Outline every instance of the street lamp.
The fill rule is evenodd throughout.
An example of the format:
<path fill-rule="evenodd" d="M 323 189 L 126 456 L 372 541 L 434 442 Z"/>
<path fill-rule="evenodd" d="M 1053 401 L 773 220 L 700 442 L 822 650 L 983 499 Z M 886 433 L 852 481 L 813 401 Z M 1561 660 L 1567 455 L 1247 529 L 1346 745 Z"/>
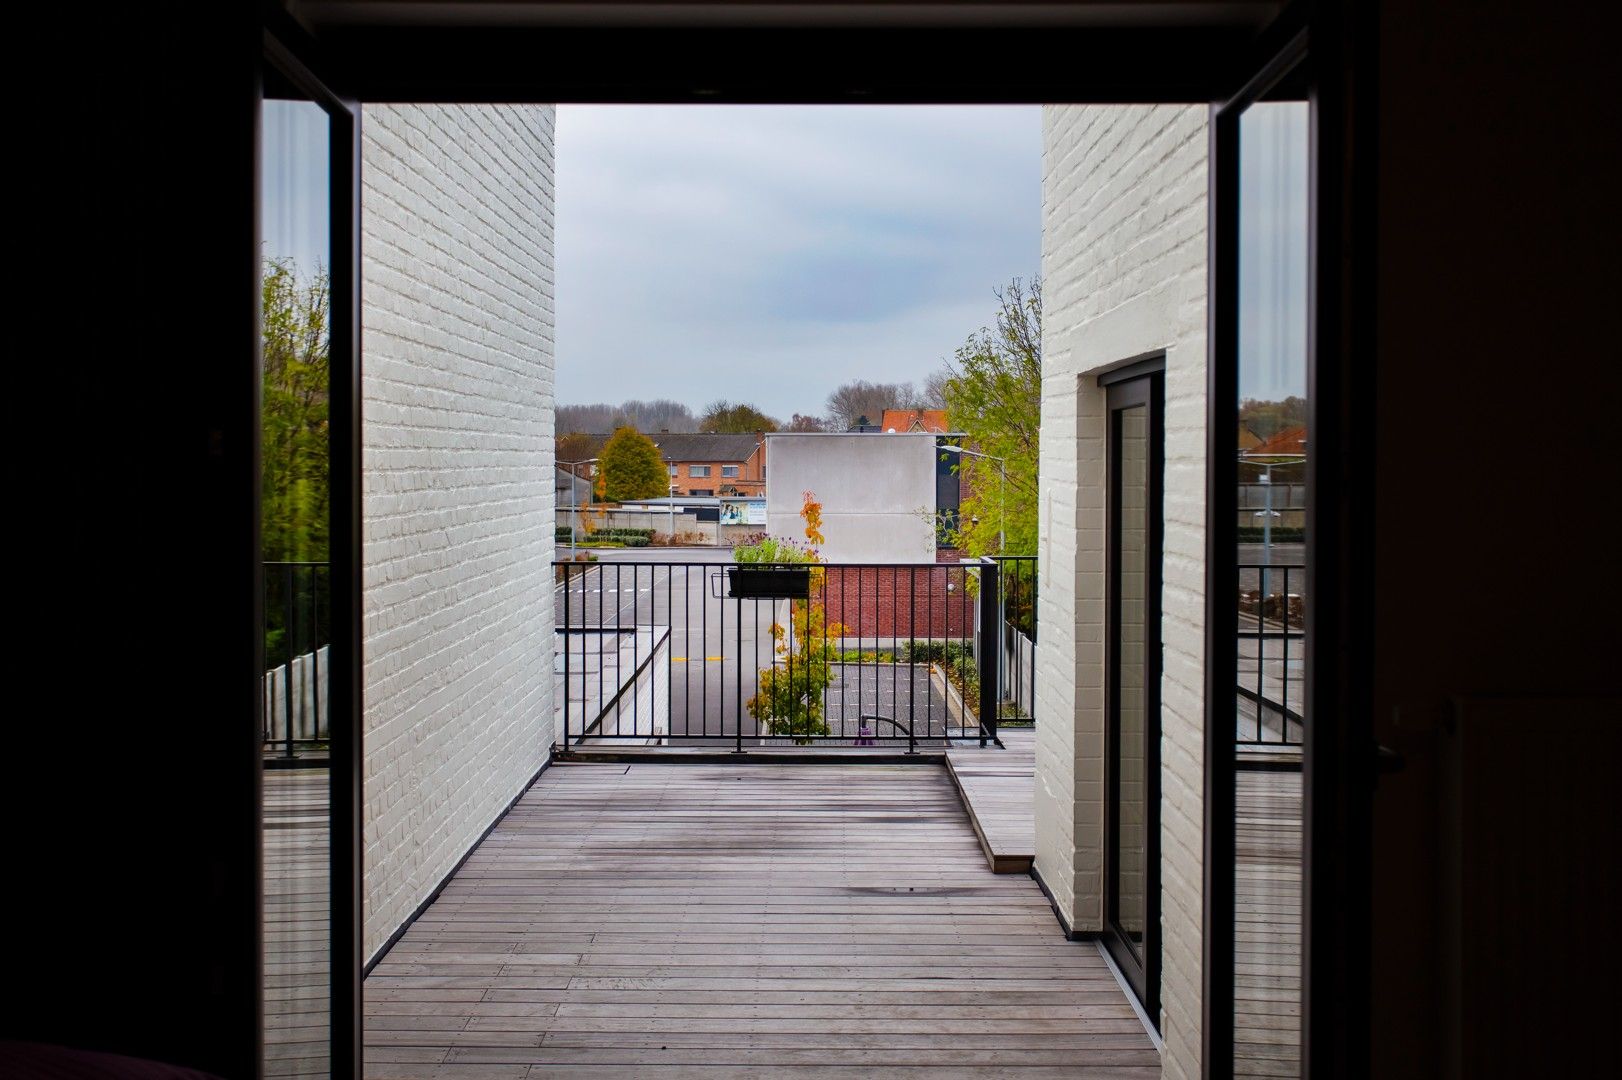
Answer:
<path fill-rule="evenodd" d="M 998 462 L 1000 483 L 999 496 L 999 553 L 1005 551 L 1005 514 L 1006 488 L 1006 459 L 955 445 L 942 444 L 940 449 L 948 452 L 991 460 Z"/>
<path fill-rule="evenodd" d="M 1276 465 L 1297 464 L 1306 461 L 1306 454 L 1274 454 L 1254 455 L 1242 450 L 1238 456 L 1239 462 L 1257 466 L 1264 470 L 1258 481 L 1266 488 L 1264 509 L 1252 516 L 1263 518 L 1263 564 L 1271 565 L 1271 541 L 1272 519 L 1281 516 L 1273 507 L 1273 493 L 1271 470 Z"/>
<path fill-rule="evenodd" d="M 598 463 L 601 459 L 595 457 L 576 461 L 561 461 L 556 464 L 563 466 L 568 466 L 571 476 L 571 501 L 570 508 L 571 512 L 570 529 L 570 557 L 572 562 L 576 552 L 577 506 L 577 491 L 575 482 L 578 477 L 573 466 Z"/>

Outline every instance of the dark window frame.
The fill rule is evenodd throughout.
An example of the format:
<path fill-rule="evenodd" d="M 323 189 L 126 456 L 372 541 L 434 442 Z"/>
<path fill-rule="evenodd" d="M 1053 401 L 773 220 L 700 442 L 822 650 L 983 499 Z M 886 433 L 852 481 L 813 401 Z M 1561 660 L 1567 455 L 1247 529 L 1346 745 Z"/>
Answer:
<path fill-rule="evenodd" d="M 1105 850 L 1104 927 L 1100 940 L 1130 985 L 1151 1024 L 1158 1029 L 1161 960 L 1160 905 L 1161 688 L 1163 635 L 1161 630 L 1164 539 L 1164 352 L 1100 375 L 1097 384 L 1106 391 L 1107 436 L 1106 451 L 1106 574 L 1107 590 L 1105 648 Z M 1143 621 L 1150 636 L 1144 641 L 1145 659 L 1145 927 L 1142 948 L 1135 947 L 1110 918 L 1117 905 L 1115 866 L 1120 857 L 1113 814 L 1119 806 L 1120 774 L 1114 765 L 1119 738 L 1121 599 L 1120 499 L 1122 494 L 1122 463 L 1119 451 L 1121 411 L 1133 407 L 1145 407 L 1149 428 L 1148 489 L 1146 511 L 1148 536 Z"/>

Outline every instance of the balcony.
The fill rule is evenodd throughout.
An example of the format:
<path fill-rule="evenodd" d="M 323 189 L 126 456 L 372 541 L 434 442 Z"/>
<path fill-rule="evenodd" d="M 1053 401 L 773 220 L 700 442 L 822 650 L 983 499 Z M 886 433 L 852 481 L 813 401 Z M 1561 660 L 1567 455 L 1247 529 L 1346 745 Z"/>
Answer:
<path fill-rule="evenodd" d="M 371 1077 L 542 1075 L 547 1069 L 602 1076 L 865 1076 L 893 1068 L 928 1076 L 1159 1076 L 1159 1053 L 1095 944 L 1066 940 L 1037 884 L 1027 876 L 992 874 L 945 771 L 918 765 L 638 765 L 560 764 L 543 774 L 366 981 L 366 1059 Z"/>

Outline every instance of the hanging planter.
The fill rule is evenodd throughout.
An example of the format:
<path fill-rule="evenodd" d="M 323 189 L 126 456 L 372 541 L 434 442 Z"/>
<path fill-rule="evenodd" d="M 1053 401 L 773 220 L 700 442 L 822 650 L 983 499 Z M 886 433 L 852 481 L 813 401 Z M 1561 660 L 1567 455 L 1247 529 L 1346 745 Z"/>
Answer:
<path fill-rule="evenodd" d="M 810 591 L 811 566 L 739 564 L 727 568 L 729 587 L 728 595 L 732 598 L 777 599 L 807 599 Z"/>

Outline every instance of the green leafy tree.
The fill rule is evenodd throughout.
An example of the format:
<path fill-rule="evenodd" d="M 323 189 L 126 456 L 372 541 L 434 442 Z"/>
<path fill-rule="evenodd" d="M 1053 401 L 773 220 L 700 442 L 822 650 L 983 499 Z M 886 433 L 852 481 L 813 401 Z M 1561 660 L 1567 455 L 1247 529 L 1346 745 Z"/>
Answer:
<path fill-rule="evenodd" d="M 665 496 L 669 493 L 669 476 L 658 449 L 653 441 L 632 427 L 620 427 L 604 446 L 600 455 L 601 497 L 609 502 Z"/>
<path fill-rule="evenodd" d="M 709 433 L 742 433 L 773 432 L 779 429 L 778 421 L 749 404 L 722 399 L 707 406 L 699 422 L 699 431 Z"/>
<path fill-rule="evenodd" d="M 942 388 L 951 429 L 965 433 L 965 447 L 1005 461 L 1005 482 L 998 461 L 959 454 L 958 474 L 964 479 L 964 495 L 953 540 L 956 546 L 972 555 L 998 554 L 999 528 L 1006 528 L 1006 554 L 1035 554 L 1037 541 L 1037 487 L 1041 393 L 1041 282 L 1034 278 L 1028 286 L 1019 277 L 995 293 L 999 304 L 994 326 L 982 328 L 957 350 Z"/>
<path fill-rule="evenodd" d="M 262 339 L 263 367 L 262 448 L 262 550 L 266 560 L 325 561 L 328 557 L 329 481 L 330 277 L 320 267 L 308 281 L 302 280 L 291 260 L 266 260 L 262 273 Z"/>

